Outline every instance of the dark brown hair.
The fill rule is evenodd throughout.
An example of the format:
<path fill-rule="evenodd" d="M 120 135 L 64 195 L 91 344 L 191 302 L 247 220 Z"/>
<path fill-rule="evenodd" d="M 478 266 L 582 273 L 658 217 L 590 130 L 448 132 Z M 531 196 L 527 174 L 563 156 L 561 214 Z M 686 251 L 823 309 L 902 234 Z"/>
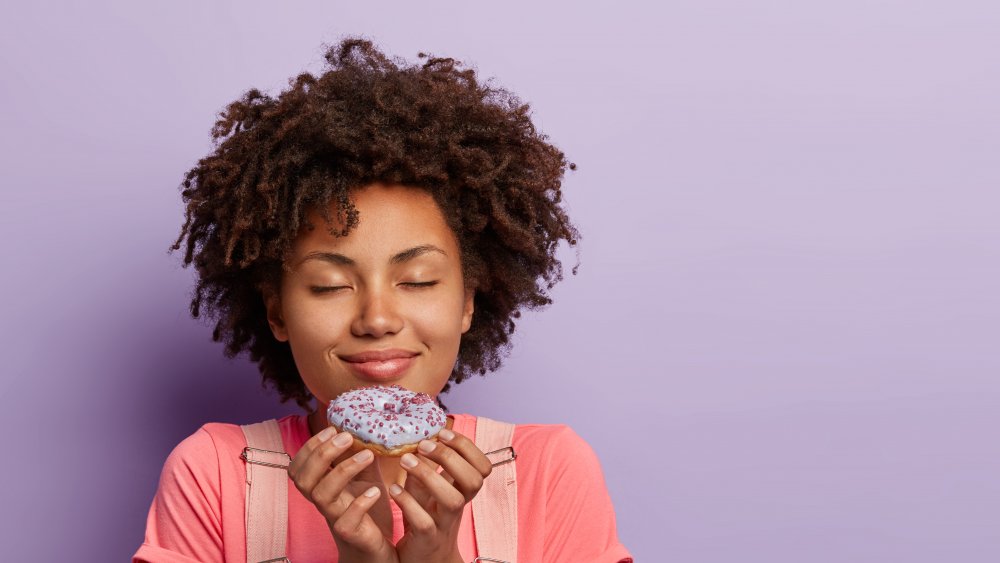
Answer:
<path fill-rule="evenodd" d="M 326 70 L 318 77 L 306 72 L 289 81 L 290 87 L 275 98 L 252 88 L 222 111 L 211 132 L 215 149 L 186 174 L 182 186 L 187 218 L 171 251 L 179 249 L 186 236 L 185 267 L 194 262 L 199 279 L 189 308 L 196 319 L 205 311 L 216 319 L 212 340 L 224 341 L 227 358 L 246 351 L 258 365 L 264 382 L 276 388 L 283 402 L 292 399 L 308 410 L 311 395 L 300 378 L 287 342 L 276 341 L 268 325 L 262 291 L 279 289 L 282 269 L 301 225 L 311 228 L 304 215 L 315 208 L 332 224 L 331 203 L 345 228 L 330 234 L 345 235 L 357 222 L 357 212 L 349 197 L 351 190 L 374 183 L 399 184 L 426 189 L 436 200 L 459 242 L 466 286 L 476 288 L 472 326 L 462 337 L 456 365 L 444 392 L 473 373 L 497 370 L 507 352 L 520 310 L 541 308 L 552 303 L 547 291 L 562 279 L 562 267 L 555 255 L 560 239 L 575 246 L 580 236 L 560 205 L 562 179 L 566 168 L 576 169 L 531 123 L 528 105 L 507 90 L 478 82 L 475 72 L 452 58 L 430 57 L 420 66 L 387 57 L 367 39 L 350 37 L 325 51 Z"/>

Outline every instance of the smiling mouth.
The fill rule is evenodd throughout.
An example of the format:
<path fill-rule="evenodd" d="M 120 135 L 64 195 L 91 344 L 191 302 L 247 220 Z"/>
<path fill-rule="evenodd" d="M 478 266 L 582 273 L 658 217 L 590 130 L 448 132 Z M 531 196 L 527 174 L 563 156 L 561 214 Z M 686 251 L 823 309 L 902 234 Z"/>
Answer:
<path fill-rule="evenodd" d="M 374 361 L 381 361 L 402 358 L 406 358 L 416 356 L 416 352 L 400 349 L 384 349 L 382 350 L 370 350 L 340 357 L 345 361 L 357 363 L 362 363 Z"/>
<path fill-rule="evenodd" d="M 351 371 L 362 378 L 368 380 L 378 382 L 389 381 L 400 377 L 414 362 L 416 355 L 411 356 L 392 358 L 381 360 L 359 361 L 352 361 L 346 360 L 345 363 Z"/>

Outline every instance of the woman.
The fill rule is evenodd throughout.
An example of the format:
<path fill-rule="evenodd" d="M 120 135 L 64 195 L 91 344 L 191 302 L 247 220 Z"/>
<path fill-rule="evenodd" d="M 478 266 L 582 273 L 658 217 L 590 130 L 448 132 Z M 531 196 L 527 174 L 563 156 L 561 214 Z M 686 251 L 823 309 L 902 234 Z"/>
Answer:
<path fill-rule="evenodd" d="M 246 351 L 283 400 L 295 399 L 309 414 L 278 420 L 289 466 L 287 558 L 292 561 L 467 562 L 478 556 L 470 505 L 491 472 L 491 462 L 474 442 L 476 416 L 449 413 L 453 429 L 402 458 L 350 452 L 349 435 L 336 433 L 325 417 L 326 405 L 340 393 L 363 386 L 394 384 L 435 397 L 474 374 L 498 369 L 521 309 L 541 308 L 551 302 L 546 292 L 562 277 L 555 251 L 561 239 L 575 246 L 578 234 L 559 204 L 565 156 L 534 130 L 526 106 L 505 90 L 480 85 L 473 74 L 450 59 L 431 58 L 423 66 L 404 66 L 388 59 L 368 41 L 351 38 L 328 50 L 329 70 L 318 78 L 303 73 L 276 100 L 253 90 L 227 108 L 213 130 L 218 148 L 189 172 L 184 183 L 188 217 L 174 249 L 187 237 L 185 264 L 195 263 L 200 277 L 191 310 L 196 318 L 206 306 L 219 318 L 212 338 L 225 341 L 228 356 Z M 567 426 L 517 424 L 512 444 L 517 454 L 517 554 L 520 561 L 632 561 L 616 535 L 614 514 L 597 458 L 590 447 Z M 166 461 L 149 516 L 145 541 L 132 561 L 217 561 L 246 559 L 244 462 L 238 456 L 247 443 L 238 425 L 207 424 L 178 445 Z"/>

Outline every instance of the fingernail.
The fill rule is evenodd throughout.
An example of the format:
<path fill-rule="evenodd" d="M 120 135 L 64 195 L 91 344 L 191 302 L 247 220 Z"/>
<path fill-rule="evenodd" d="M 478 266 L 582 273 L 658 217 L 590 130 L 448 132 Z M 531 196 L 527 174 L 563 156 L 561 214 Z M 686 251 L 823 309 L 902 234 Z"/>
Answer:
<path fill-rule="evenodd" d="M 334 444 L 340 447 L 343 447 L 349 445 L 353 442 L 353 438 L 348 432 L 343 432 L 338 434 L 333 441 Z"/>
<path fill-rule="evenodd" d="M 354 461 L 360 463 L 364 463 L 370 461 L 374 455 L 371 451 L 366 449 L 358 453 L 353 456 Z"/>
<path fill-rule="evenodd" d="M 432 441 L 426 440 L 422 440 L 418 445 L 418 450 L 425 454 L 433 451 L 436 447 L 436 443 Z"/>
<path fill-rule="evenodd" d="M 402 456 L 401 463 L 404 467 L 408 468 L 412 468 L 417 466 L 418 462 L 417 458 L 411 453 L 407 453 Z"/>
<path fill-rule="evenodd" d="M 440 438 L 445 441 L 451 441 L 455 436 L 454 432 L 450 430 L 446 429 L 442 429 L 439 433 Z"/>
<path fill-rule="evenodd" d="M 364 496 L 371 498 L 377 496 L 379 493 L 379 488 L 375 486 L 372 487 L 365 491 Z"/>
<path fill-rule="evenodd" d="M 321 441 L 325 441 L 332 437 L 337 431 L 335 427 L 329 426 L 319 432 L 318 435 Z"/>
<path fill-rule="evenodd" d="M 403 490 L 399 485 L 394 483 L 395 484 L 390 485 L 389 489 L 392 495 L 399 495 L 402 491 Z"/>

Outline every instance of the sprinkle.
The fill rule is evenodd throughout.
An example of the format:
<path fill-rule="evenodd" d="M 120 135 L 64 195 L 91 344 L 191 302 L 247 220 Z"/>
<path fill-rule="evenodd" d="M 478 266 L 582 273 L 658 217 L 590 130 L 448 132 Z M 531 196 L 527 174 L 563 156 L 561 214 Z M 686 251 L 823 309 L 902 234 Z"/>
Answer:
<path fill-rule="evenodd" d="M 371 386 L 349 391 L 334 399 L 328 408 L 327 414 L 331 424 L 350 430 L 362 441 L 379 444 L 390 448 L 417 441 L 422 437 L 427 437 L 438 432 L 445 426 L 446 418 L 441 410 L 429 396 L 409 391 L 397 385 L 389 386 Z"/>

